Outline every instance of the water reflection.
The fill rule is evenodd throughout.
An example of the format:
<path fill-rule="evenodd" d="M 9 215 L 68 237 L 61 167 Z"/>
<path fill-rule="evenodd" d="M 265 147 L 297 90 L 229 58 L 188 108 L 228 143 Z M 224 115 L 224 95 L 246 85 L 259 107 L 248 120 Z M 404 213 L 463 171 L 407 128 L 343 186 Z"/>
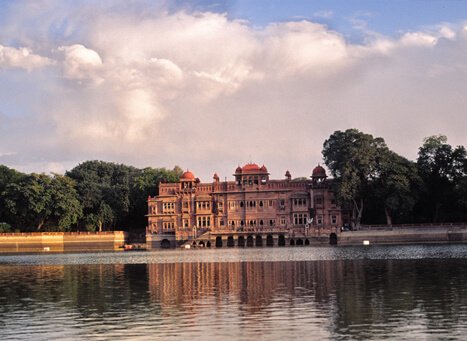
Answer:
<path fill-rule="evenodd" d="M 370 259 L 285 262 L 259 262 L 111 264 L 53 265 L 0 265 L 0 331 L 5 339 L 52 339 L 109 339 L 178 339 L 187 337 L 205 339 L 250 339 L 260 337 L 264 339 L 299 338 L 330 339 L 371 339 L 415 337 L 426 338 L 461 338 L 467 331 L 467 266 L 465 259 L 412 259 L 400 260 Z"/>

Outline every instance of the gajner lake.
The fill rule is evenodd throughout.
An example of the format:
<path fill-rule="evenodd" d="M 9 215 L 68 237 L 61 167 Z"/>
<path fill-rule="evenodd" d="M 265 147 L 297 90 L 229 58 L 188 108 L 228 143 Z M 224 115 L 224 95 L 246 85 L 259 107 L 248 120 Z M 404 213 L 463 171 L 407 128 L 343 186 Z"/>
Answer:
<path fill-rule="evenodd" d="M 201 339 L 205 340 L 236 339 L 247 340 L 314 339 L 318 340 L 393 339 L 462 339 L 467 333 L 467 245 L 420 245 L 404 246 L 225 249 L 172 250 L 140 252 L 15 255 L 0 255 L 0 335 L 3 340 L 109 340 L 160 340 Z"/>

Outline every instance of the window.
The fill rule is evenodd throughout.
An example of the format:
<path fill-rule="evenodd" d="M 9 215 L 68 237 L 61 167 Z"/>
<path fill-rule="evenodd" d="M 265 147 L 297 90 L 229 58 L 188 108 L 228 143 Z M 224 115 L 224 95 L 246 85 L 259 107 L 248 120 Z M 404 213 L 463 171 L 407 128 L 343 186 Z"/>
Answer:
<path fill-rule="evenodd" d="M 317 223 L 318 225 L 322 225 L 323 223 L 323 216 L 321 215 L 317 215 Z"/>
<path fill-rule="evenodd" d="M 316 200 L 316 204 L 318 205 L 322 205 L 323 203 L 323 198 L 321 197 L 316 197 L 315 200 Z"/>
<path fill-rule="evenodd" d="M 263 207 L 263 201 L 261 201 L 263 200 L 259 201 L 259 206 L 262 207 Z"/>
<path fill-rule="evenodd" d="M 295 213 L 294 216 L 294 225 L 303 225 L 307 223 L 307 214 L 301 213 Z"/>
<path fill-rule="evenodd" d="M 331 215 L 331 224 L 335 225 L 336 223 L 337 225 L 337 216 L 335 215 Z"/>
<path fill-rule="evenodd" d="M 286 225 L 286 221 L 285 217 L 281 217 L 281 221 L 280 219 L 281 223 L 282 226 Z"/>
<path fill-rule="evenodd" d="M 286 200 L 282 199 L 280 201 L 280 209 L 284 209 L 285 207 L 285 201 Z"/>

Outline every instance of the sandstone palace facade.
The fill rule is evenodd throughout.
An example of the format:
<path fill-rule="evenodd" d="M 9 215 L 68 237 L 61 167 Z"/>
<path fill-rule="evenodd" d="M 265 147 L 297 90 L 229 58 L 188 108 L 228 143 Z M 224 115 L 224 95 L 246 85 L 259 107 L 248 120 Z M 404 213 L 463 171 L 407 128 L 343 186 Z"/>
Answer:
<path fill-rule="evenodd" d="M 308 245 L 331 238 L 331 242 L 344 224 L 348 223 L 348 215 L 338 205 L 331 189 L 332 180 L 327 179 L 325 169 L 319 165 L 313 169 L 310 179 L 301 179 L 293 180 L 288 170 L 283 180 L 270 179 L 267 167 L 250 163 L 235 170 L 234 181 L 220 181 L 219 176 L 214 174 L 212 183 L 201 183 L 191 171 L 184 172 L 178 183 L 160 183 L 158 196 L 148 198 L 148 215 L 147 242 L 149 247 L 173 247 L 181 245 L 200 246 L 254 246 Z"/>

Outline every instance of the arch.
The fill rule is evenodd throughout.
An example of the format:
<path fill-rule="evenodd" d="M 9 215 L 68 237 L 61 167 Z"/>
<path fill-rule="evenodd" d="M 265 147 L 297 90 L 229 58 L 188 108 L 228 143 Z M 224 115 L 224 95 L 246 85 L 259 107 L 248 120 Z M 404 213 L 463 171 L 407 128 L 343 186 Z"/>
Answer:
<path fill-rule="evenodd" d="M 269 234 L 268 236 L 267 234 L 266 242 L 266 246 L 271 247 L 275 244 L 274 243 L 273 236 Z"/>
<path fill-rule="evenodd" d="M 203 247 L 205 247 L 205 242 L 204 241 L 200 241 L 198 244 L 198 246 Z"/>
<path fill-rule="evenodd" d="M 329 241 L 330 245 L 337 245 L 338 242 L 336 233 L 331 233 L 329 237 Z"/>
<path fill-rule="evenodd" d="M 304 243 L 306 246 L 310 245 L 310 241 L 307 239 L 306 238 Z"/>
<path fill-rule="evenodd" d="M 163 239 L 161 242 L 161 248 L 170 248 L 171 246 L 170 241 L 167 239 Z"/>
<path fill-rule="evenodd" d="M 227 243 L 227 247 L 234 247 L 234 240 L 233 236 L 228 236 Z"/>
<path fill-rule="evenodd" d="M 215 245 L 217 248 L 221 248 L 223 245 L 222 239 L 219 235 L 218 237 L 216 237 Z"/>
<path fill-rule="evenodd" d="M 247 247 L 253 247 L 253 237 L 254 236 L 250 235 L 247 237 L 247 241 L 246 243 Z"/>
<path fill-rule="evenodd" d="M 296 245 L 299 246 L 303 246 L 303 240 L 301 239 L 297 239 L 296 241 Z"/>
<path fill-rule="evenodd" d="M 239 236 L 238 239 L 237 244 L 238 242 L 238 247 L 245 247 L 245 240 L 244 236 Z"/>
<path fill-rule="evenodd" d="M 192 244 L 193 247 L 196 247 L 197 245 L 196 241 L 193 241 Z"/>
<path fill-rule="evenodd" d="M 257 235 L 256 238 L 255 246 L 260 247 L 264 246 L 263 245 L 262 235 L 261 237 L 261 235 Z"/>
<path fill-rule="evenodd" d="M 211 247 L 211 243 L 212 242 L 208 241 L 207 240 L 206 247 L 210 248 Z"/>
<path fill-rule="evenodd" d="M 290 246 L 295 246 L 295 241 L 292 239 L 290 239 Z"/>
<path fill-rule="evenodd" d="M 284 235 L 280 234 L 282 235 L 279 235 L 278 240 L 278 246 L 285 246 L 285 244 L 286 244 Z"/>

